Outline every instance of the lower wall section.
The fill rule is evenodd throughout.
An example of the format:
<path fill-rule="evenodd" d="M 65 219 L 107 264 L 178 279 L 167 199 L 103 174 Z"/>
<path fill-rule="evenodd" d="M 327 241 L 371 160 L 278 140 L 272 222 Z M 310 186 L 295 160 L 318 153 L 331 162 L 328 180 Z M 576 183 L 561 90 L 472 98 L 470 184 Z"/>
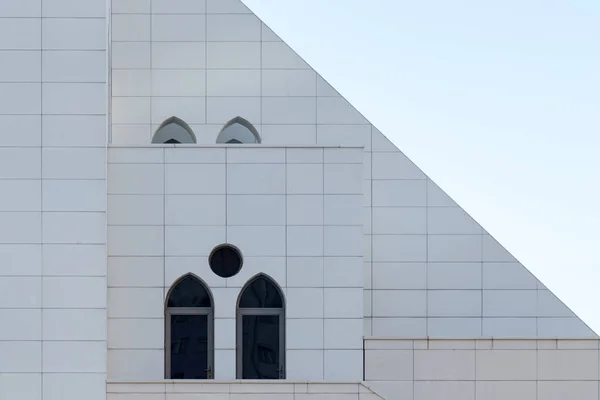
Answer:
<path fill-rule="evenodd" d="M 107 389 L 107 400 L 231 400 L 384 400 L 360 383 L 298 383 L 286 381 L 262 381 L 258 382 L 242 381 L 223 382 L 173 381 L 149 382 L 145 383 L 133 382 L 108 382 Z"/>
<path fill-rule="evenodd" d="M 599 400 L 599 340 L 587 340 L 428 340 L 369 339 L 365 341 L 365 385 L 387 400 L 570 400 Z"/>

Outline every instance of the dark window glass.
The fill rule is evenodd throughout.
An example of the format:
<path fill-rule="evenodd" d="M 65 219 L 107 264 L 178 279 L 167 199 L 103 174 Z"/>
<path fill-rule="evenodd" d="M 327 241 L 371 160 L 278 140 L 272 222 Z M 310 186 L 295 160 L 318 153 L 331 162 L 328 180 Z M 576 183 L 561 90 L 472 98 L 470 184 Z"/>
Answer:
<path fill-rule="evenodd" d="M 283 308 L 283 303 L 282 298 L 278 288 L 276 288 L 274 284 L 264 277 L 258 277 L 245 288 L 239 303 L 239 308 Z"/>
<path fill-rule="evenodd" d="M 171 292 L 168 300 L 167 307 L 211 307 L 211 299 L 203 284 L 196 279 L 188 275 L 187 277 L 183 278 Z"/>
<path fill-rule="evenodd" d="M 171 379 L 208 379 L 208 315 L 171 315 L 171 352 L 170 373 Z"/>
<path fill-rule="evenodd" d="M 242 374 L 242 379 L 280 379 L 280 326 L 279 315 L 268 315 L 264 316 L 252 315 L 244 315 L 242 318 L 242 363 L 243 367 Z"/>
<path fill-rule="evenodd" d="M 170 139 L 166 141 L 165 144 L 180 144 L 180 142 L 174 139 Z"/>
<path fill-rule="evenodd" d="M 232 246 L 224 245 L 216 248 L 211 254 L 209 258 L 209 264 L 212 271 L 217 275 L 223 278 L 228 278 L 237 274 L 241 269 L 243 261 L 240 252 Z"/>
<path fill-rule="evenodd" d="M 242 142 L 238 140 L 234 139 L 230 139 L 232 140 L 227 141 L 227 144 L 242 144 Z"/>

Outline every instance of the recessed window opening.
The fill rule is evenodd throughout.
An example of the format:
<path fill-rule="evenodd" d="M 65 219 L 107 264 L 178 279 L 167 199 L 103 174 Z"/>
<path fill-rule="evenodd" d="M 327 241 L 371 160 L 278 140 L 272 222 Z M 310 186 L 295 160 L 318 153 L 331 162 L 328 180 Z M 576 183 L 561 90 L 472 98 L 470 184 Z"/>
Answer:
<path fill-rule="evenodd" d="M 218 135 L 216 143 L 221 144 L 244 144 L 261 143 L 261 139 L 259 133 L 252 124 L 243 118 L 237 116 L 226 124 Z"/>
<path fill-rule="evenodd" d="M 241 253 L 235 246 L 228 244 L 222 244 L 224 245 L 217 246 L 211 253 L 209 257 L 209 266 L 214 273 L 220 277 L 225 278 L 229 278 L 235 276 L 240 271 L 243 264 L 243 261 Z"/>
<path fill-rule="evenodd" d="M 198 278 L 190 274 L 184 276 L 174 283 L 167 296 L 165 311 L 165 379 L 214 379 L 214 364 L 213 305 L 212 296 L 204 283 Z"/>
<path fill-rule="evenodd" d="M 155 133 L 152 139 L 152 143 L 157 144 L 196 144 L 196 138 L 192 130 L 187 123 L 176 117 L 171 117 L 162 123 Z"/>
<path fill-rule="evenodd" d="M 236 322 L 237 328 L 236 334 L 237 338 L 237 379 L 285 379 L 285 308 L 283 296 L 281 291 L 274 281 L 265 275 L 260 274 L 249 281 L 243 289 L 238 300 L 237 318 Z"/>

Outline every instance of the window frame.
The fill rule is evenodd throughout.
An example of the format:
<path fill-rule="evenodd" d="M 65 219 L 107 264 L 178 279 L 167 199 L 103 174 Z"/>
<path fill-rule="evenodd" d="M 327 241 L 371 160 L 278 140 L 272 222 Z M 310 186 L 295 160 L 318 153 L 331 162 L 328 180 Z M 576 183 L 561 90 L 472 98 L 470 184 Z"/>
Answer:
<path fill-rule="evenodd" d="M 214 342 L 214 300 L 210 290 L 203 280 L 192 274 L 186 274 L 175 281 L 169 290 L 165 299 L 164 330 L 164 350 L 165 354 L 164 363 L 164 373 L 165 379 L 174 380 L 171 376 L 171 319 L 173 315 L 186 315 L 207 316 L 207 376 L 205 380 L 215 379 L 214 354 L 215 349 Z M 202 285 L 209 297 L 211 302 L 211 307 L 168 307 L 168 302 L 174 289 L 186 278 L 190 278 L 195 280 Z"/>
<path fill-rule="evenodd" d="M 280 286 L 271 278 L 264 274 L 260 274 L 250 279 L 249 279 L 240 292 L 236 306 L 236 379 L 243 380 L 243 317 L 248 315 L 255 316 L 279 316 L 279 364 L 278 368 L 279 376 L 276 380 L 282 380 L 286 379 L 287 370 L 286 369 L 286 316 L 285 318 L 286 305 L 285 298 Z M 252 283 L 259 279 L 264 279 L 276 288 L 281 298 L 282 304 L 282 308 L 241 308 L 240 303 L 245 291 L 249 288 Z"/>

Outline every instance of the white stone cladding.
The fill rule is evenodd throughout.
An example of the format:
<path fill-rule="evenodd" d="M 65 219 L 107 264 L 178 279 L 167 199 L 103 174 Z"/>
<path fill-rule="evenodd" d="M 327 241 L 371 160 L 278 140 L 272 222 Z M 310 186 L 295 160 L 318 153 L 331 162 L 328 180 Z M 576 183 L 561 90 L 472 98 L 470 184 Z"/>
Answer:
<path fill-rule="evenodd" d="M 360 381 L 362 377 L 363 338 L 362 321 L 363 300 L 362 209 L 362 148 L 298 147 L 271 147 L 264 145 L 193 147 L 186 145 L 149 145 L 144 148 L 113 147 L 109 149 L 108 222 L 109 239 L 108 244 L 108 379 L 150 381 L 164 379 L 164 299 L 169 289 L 182 275 L 193 273 L 205 281 L 214 298 L 215 380 L 235 380 L 235 342 L 237 300 L 241 290 L 252 277 L 264 272 L 283 289 L 286 312 L 286 379 L 300 381 Z M 238 275 L 224 280 L 210 270 L 207 260 L 213 248 L 224 243 L 236 245 L 244 256 L 244 266 Z"/>
<path fill-rule="evenodd" d="M 152 400 L 227 399 L 456 400 L 598 400 L 598 339 L 593 332 L 487 232 L 239 0 L 0 0 L 0 359 L 0 400 Z M 215 299 L 215 381 L 176 382 L 164 379 L 164 297 L 172 282 L 190 272 L 205 280 Z M 286 382 L 235 381 L 235 304 L 242 286 L 257 273 L 268 274 L 282 289 L 286 302 Z M 239 276 L 220 280 L 207 268 L 206 257 L 214 245 L 228 241 L 242 248 L 246 262 Z M 214 145 L 221 128 L 238 116 L 255 126 L 262 143 L 238 147 Z M 193 129 L 196 144 L 179 146 L 150 144 L 157 127 L 174 116 Z"/>

